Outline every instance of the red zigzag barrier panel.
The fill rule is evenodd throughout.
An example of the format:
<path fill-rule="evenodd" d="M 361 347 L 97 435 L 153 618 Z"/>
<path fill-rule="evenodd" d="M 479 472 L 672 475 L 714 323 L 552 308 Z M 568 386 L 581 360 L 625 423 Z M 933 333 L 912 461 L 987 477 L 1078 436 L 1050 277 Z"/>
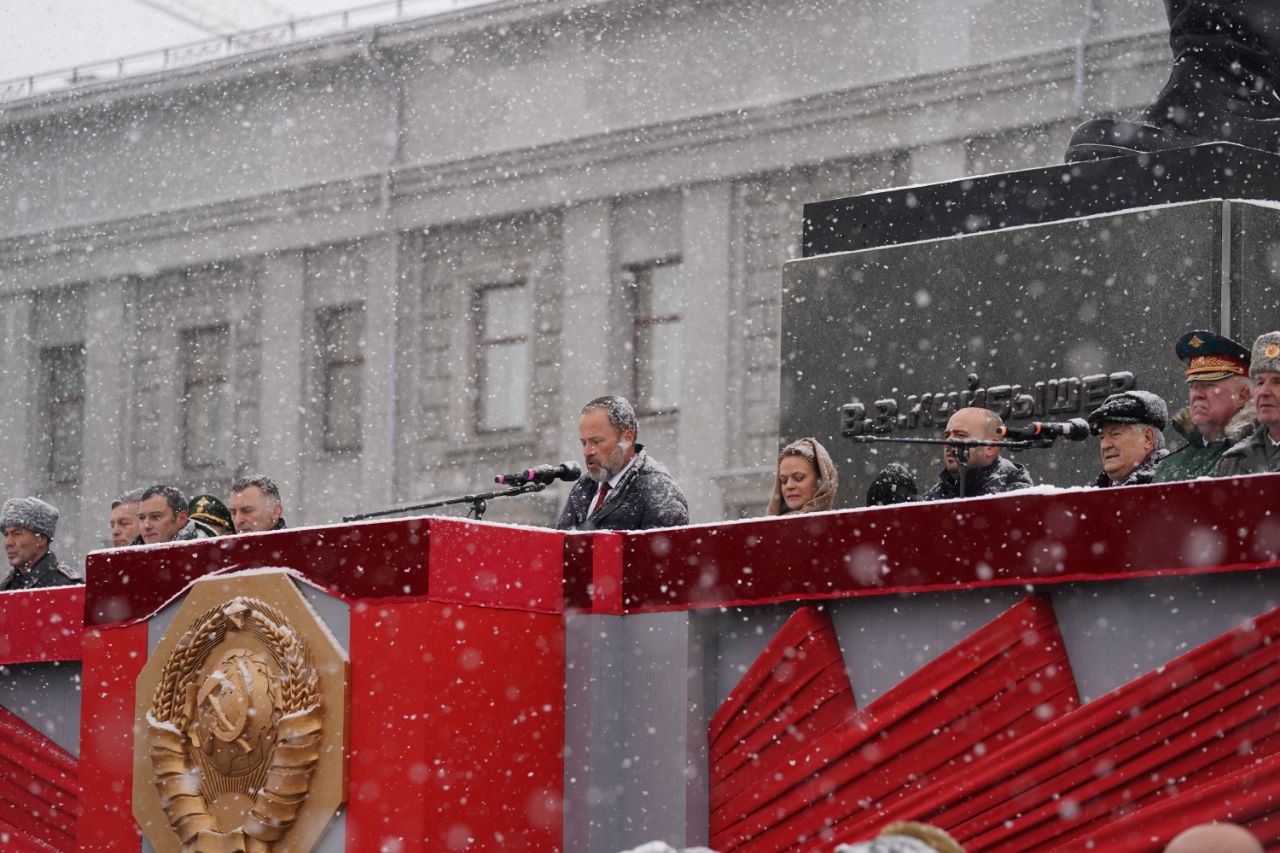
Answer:
<path fill-rule="evenodd" d="M 794 758 L 800 761 L 811 748 L 811 742 L 836 728 L 847 725 L 857 710 L 834 629 L 825 610 L 812 606 L 800 607 L 771 641 L 716 714 L 709 727 L 709 754 L 711 781 L 711 833 L 716 837 L 743 815 L 725 806 L 746 796 L 749 803 L 761 794 L 760 779 L 768 779 Z"/>
<path fill-rule="evenodd" d="M 1280 753 L 1280 666 L 1280 607 L 1077 710 L 1052 721 L 1032 738 L 1023 738 L 881 810 L 852 816 L 836 825 L 836 840 L 864 839 L 887 821 L 907 818 L 927 821 L 947 829 L 969 850 L 1080 849 L 1093 839 L 1096 849 L 1114 849 L 1101 841 L 1123 834 L 1130 844 L 1122 849 L 1157 850 L 1179 830 L 1203 819 L 1238 815 L 1265 844 L 1280 842 L 1280 824 L 1272 802 L 1280 793 L 1280 775 L 1273 757 Z M 1196 806 L 1183 813 L 1179 802 Z M 1146 836 L 1135 840 L 1132 829 Z"/>
<path fill-rule="evenodd" d="M 0 706 L 0 837 L 4 842 L 4 849 L 74 849 L 75 826 L 79 811 L 79 788 L 76 759 L 49 739 L 4 708 Z"/>
<path fill-rule="evenodd" d="M 1178 833 L 1195 825 L 1224 820 L 1242 825 L 1272 846 L 1280 836 L 1280 754 L 1274 754 L 1260 760 L 1256 765 L 1227 774 L 1214 781 L 1186 789 L 1110 823 L 1088 837 L 1094 849 L 1111 853 L 1157 853 Z"/>
<path fill-rule="evenodd" d="M 1078 705 L 1078 696 L 1052 608 L 1046 598 L 1029 597 L 920 670 L 844 724 L 812 740 L 803 748 L 753 766 L 750 784 L 740 781 L 743 771 L 727 778 L 712 772 L 712 846 L 718 850 L 772 851 L 830 846 L 831 826 L 875 814 L 919 789 L 967 770 L 975 756 L 1041 728 Z M 768 650 L 757 667 L 770 667 Z M 812 619 L 803 609 L 793 619 Z M 717 725 L 713 721 L 711 741 L 716 742 Z M 754 670 L 744 679 L 760 678 Z"/>

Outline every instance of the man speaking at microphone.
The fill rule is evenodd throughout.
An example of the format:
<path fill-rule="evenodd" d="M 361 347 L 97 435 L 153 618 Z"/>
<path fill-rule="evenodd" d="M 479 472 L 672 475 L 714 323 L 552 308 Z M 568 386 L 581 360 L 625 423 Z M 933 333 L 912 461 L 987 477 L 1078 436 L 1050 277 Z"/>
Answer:
<path fill-rule="evenodd" d="M 638 427 L 634 409 L 626 399 L 618 396 L 605 396 L 590 401 L 582 410 L 579 422 L 579 433 L 587 476 L 579 480 L 570 491 L 556 528 L 563 530 L 635 530 L 686 525 L 688 521 L 687 500 L 666 468 L 649 456 L 643 445 L 636 443 Z"/>

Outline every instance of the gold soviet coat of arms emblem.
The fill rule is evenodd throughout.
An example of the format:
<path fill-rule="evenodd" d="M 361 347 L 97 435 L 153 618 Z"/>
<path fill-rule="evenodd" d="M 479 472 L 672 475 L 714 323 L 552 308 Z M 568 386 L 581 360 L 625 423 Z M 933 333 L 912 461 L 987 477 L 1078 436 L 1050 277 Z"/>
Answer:
<path fill-rule="evenodd" d="M 309 850 L 345 797 L 344 738 L 347 659 L 283 572 L 221 577 L 196 582 L 165 637 L 153 652 L 139 680 L 134 783 L 135 815 L 156 849 L 195 853 L 267 853 Z M 318 664 L 313 648 L 325 659 Z"/>

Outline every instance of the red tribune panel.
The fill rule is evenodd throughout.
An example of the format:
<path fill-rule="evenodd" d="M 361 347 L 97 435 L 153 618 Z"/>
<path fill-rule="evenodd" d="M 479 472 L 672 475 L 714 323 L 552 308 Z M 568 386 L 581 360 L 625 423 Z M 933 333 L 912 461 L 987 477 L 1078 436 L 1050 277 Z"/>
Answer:
<path fill-rule="evenodd" d="M 132 816 L 133 731 L 135 703 L 135 682 L 147 658 L 147 628 L 144 623 L 120 628 L 87 630 L 84 635 L 83 678 L 81 703 L 80 770 L 82 814 L 75 833 L 81 851 L 114 851 L 137 848 L 142 837 Z"/>
<path fill-rule="evenodd" d="M 431 600 L 514 608 L 549 613 L 562 612 L 565 594 L 562 585 L 565 535 L 557 532 L 473 522 L 449 522 L 437 520 L 432 522 L 429 540 L 429 589 Z"/>
<path fill-rule="evenodd" d="M 846 822 L 880 824 L 875 816 L 912 791 L 964 772 L 977 755 L 1024 738 L 1079 704 L 1075 686 L 1051 605 L 1043 597 L 1029 597 L 931 662 L 841 726 L 810 741 L 802 751 L 758 769 L 755 784 L 722 794 L 713 790 L 712 845 L 719 850 L 777 851 L 828 843 L 829 827 Z"/>
<path fill-rule="evenodd" d="M 347 843 L 349 851 L 432 851 L 462 849 L 558 850 L 561 846 L 564 724 L 564 641 L 562 617 L 521 611 L 424 602 L 355 604 L 351 618 L 352 688 L 351 745 Z"/>
<path fill-rule="evenodd" d="M 103 625 L 144 619 L 182 591 L 192 581 L 213 572 L 246 568 L 271 567 L 294 569 L 319 586 L 346 600 L 427 595 L 427 538 L 432 527 L 444 522 L 433 519 L 409 519 L 318 528 L 307 528 L 94 552 L 86 559 L 89 576 L 85 616 L 86 625 Z"/>
<path fill-rule="evenodd" d="M 1080 849 L 1088 838 L 1105 830 L 1119 816 L 1146 809 L 1194 788 L 1258 766 L 1280 752 L 1280 612 L 1279 607 L 1247 625 L 1227 633 L 1159 669 L 1047 725 L 1033 738 L 1013 743 L 904 798 L 870 820 L 856 817 L 836 827 L 838 841 L 868 836 L 882 822 L 908 818 L 928 821 L 946 829 L 971 850 Z M 1260 802 L 1280 798 L 1276 775 L 1258 775 L 1252 795 Z M 1263 816 L 1267 826 L 1276 818 Z"/>
<path fill-rule="evenodd" d="M 1255 569 L 1280 565 L 1280 474 L 1112 489 L 1073 490 L 915 504 L 623 534 L 624 607 L 631 612 L 1015 584 L 1063 582 L 1173 573 Z"/>
<path fill-rule="evenodd" d="M 84 586 L 77 585 L 0 593 L 0 629 L 0 665 L 52 661 L 80 660 L 83 628 Z"/>
<path fill-rule="evenodd" d="M 593 578 L 592 577 L 593 545 L 595 538 L 592 534 L 578 533 L 569 533 L 563 539 L 563 580 L 564 602 L 567 611 L 580 612 L 590 610 L 592 606 Z"/>
<path fill-rule="evenodd" d="M 622 537 L 614 532 L 603 531 L 590 533 L 571 533 L 564 536 L 564 593 L 565 607 L 574 610 L 588 610 L 597 614 L 616 615 L 622 613 Z"/>
<path fill-rule="evenodd" d="M 293 569 L 320 587 L 348 601 L 418 597 L 555 613 L 563 610 L 562 569 L 564 534 L 450 519 L 434 518 L 372 522 L 323 528 L 307 528 L 92 553 L 87 562 L 94 581 L 89 585 L 85 622 L 91 625 L 124 623 L 148 617 L 197 578 L 214 572 L 263 567 Z"/>
<path fill-rule="evenodd" d="M 75 824 L 78 811 L 79 788 L 76 758 L 4 708 L 0 706 L 0 828 L 0 836 L 8 830 L 21 844 L 11 844 L 8 849 L 29 845 L 30 849 L 41 849 L 40 844 L 61 850 L 72 850 L 75 843 Z"/>

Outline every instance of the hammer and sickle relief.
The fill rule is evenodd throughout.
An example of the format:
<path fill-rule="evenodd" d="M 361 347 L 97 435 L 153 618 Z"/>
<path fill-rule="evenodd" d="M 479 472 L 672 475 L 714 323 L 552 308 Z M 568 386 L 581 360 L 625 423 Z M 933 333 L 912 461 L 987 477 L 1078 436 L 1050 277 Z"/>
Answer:
<path fill-rule="evenodd" d="M 322 723 L 318 673 L 308 651 L 282 613 L 257 599 L 238 597 L 203 613 L 190 627 L 167 660 L 148 713 L 149 752 L 162 807 L 184 850 L 193 853 L 267 853 L 290 829 L 308 795 L 312 775 L 319 757 Z"/>

